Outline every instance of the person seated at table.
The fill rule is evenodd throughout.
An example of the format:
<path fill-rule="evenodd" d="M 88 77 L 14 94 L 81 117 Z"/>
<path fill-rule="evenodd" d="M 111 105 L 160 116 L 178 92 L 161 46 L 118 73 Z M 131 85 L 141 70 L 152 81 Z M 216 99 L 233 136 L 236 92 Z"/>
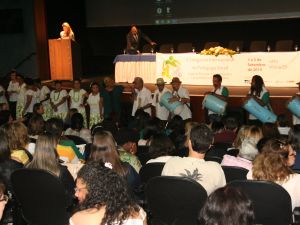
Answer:
<path fill-rule="evenodd" d="M 115 225 L 119 224 L 126 225 L 147 225 L 146 214 L 142 208 L 136 204 L 136 203 L 132 198 L 125 180 L 113 170 L 107 167 L 110 166 L 106 163 L 93 162 L 84 165 L 78 173 L 76 184 L 75 195 L 78 198 L 79 204 L 75 212 L 70 219 L 70 225 L 82 225 L 86 224 L 91 225 L 101 225 L 99 224 Z"/>
<path fill-rule="evenodd" d="M 128 33 L 126 37 L 127 45 L 126 49 L 127 53 L 132 54 L 136 54 L 140 53 L 140 46 L 141 40 L 142 38 L 147 41 L 150 45 L 156 45 L 156 43 L 154 42 L 146 35 L 139 29 L 138 30 L 137 26 L 133 25 L 131 28 L 130 32 Z"/>

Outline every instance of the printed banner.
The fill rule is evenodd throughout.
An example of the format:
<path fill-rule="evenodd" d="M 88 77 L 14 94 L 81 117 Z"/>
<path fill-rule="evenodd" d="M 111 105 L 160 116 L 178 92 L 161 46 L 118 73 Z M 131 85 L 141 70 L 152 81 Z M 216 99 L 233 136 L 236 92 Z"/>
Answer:
<path fill-rule="evenodd" d="M 202 55 L 193 53 L 177 54 L 166 54 L 156 53 L 156 71 L 154 79 L 151 83 L 154 83 L 156 78 L 162 77 L 169 83 L 173 77 L 179 77 L 183 84 L 198 85 L 212 85 L 212 74 L 220 74 L 223 78 L 223 85 L 230 86 L 249 86 L 252 75 L 260 75 L 263 77 L 266 86 L 281 87 L 295 87 L 296 83 L 300 81 L 300 52 L 268 52 L 266 53 L 242 53 L 231 56 L 225 55 L 214 56 L 208 55 Z"/>

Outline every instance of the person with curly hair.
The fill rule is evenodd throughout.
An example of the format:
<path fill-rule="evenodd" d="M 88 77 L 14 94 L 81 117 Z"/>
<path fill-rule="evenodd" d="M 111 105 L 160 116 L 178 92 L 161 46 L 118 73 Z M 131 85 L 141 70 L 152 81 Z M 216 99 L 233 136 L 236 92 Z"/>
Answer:
<path fill-rule="evenodd" d="M 70 225 L 107 225 L 111 224 L 118 225 L 146 225 L 146 214 L 133 200 L 130 196 L 127 186 L 123 178 L 117 174 L 117 173 L 98 162 L 90 162 L 83 166 L 78 173 L 76 184 L 76 191 L 75 196 L 79 199 L 79 204 L 75 213 L 70 219 Z"/>
<path fill-rule="evenodd" d="M 133 190 L 140 185 L 140 178 L 135 170 L 130 164 L 126 162 L 122 162 L 118 153 L 116 143 L 111 133 L 107 131 L 98 131 L 94 136 L 93 144 L 91 147 L 91 152 L 89 156 L 88 162 L 94 161 L 100 163 L 108 163 L 111 167 L 113 171 L 114 171 L 126 180 L 128 184 Z"/>
<path fill-rule="evenodd" d="M 295 159 L 296 153 L 290 145 L 281 140 L 276 139 L 272 139 L 267 141 L 262 149 L 262 153 L 258 154 L 253 163 L 252 172 L 251 169 L 247 175 L 247 179 L 261 180 L 265 180 L 274 182 L 282 186 L 290 195 L 292 202 L 292 208 L 299 207 L 300 205 L 300 188 L 299 190 L 300 182 L 300 174 L 294 174 L 290 167 L 295 163 Z"/>
<path fill-rule="evenodd" d="M 208 198 L 206 202 L 200 212 L 198 219 L 198 224 L 201 225 L 247 225 L 254 225 L 254 211 L 252 203 L 248 197 L 243 193 L 239 190 L 233 187 L 225 186 L 214 191 Z"/>

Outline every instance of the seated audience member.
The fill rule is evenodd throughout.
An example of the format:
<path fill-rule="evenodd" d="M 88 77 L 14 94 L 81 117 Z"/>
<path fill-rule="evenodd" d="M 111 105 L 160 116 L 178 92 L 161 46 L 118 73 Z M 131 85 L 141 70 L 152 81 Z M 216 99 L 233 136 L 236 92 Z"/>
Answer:
<path fill-rule="evenodd" d="M 12 122 L 13 120 L 12 115 L 11 117 L 11 112 L 8 110 L 3 110 L 1 111 L 0 112 L 0 126 L 1 126 L 9 122 Z"/>
<path fill-rule="evenodd" d="M 175 151 L 175 147 L 173 143 L 170 139 L 170 138 L 165 135 L 161 134 L 154 136 L 151 141 L 151 143 L 149 149 L 149 155 L 151 159 L 147 161 L 147 163 L 151 163 L 160 162 L 164 163 L 168 161 L 174 155 Z"/>
<path fill-rule="evenodd" d="M 294 174 L 290 167 L 295 163 L 295 152 L 290 145 L 279 140 L 274 139 L 267 142 L 263 148 L 262 152 L 256 157 L 253 163 L 252 171 L 250 170 L 247 175 L 247 179 L 260 180 L 266 180 L 274 182 L 282 186 L 290 195 L 292 202 L 292 208 L 299 207 L 300 205 L 300 191 L 299 187 L 300 183 L 300 174 Z"/>
<path fill-rule="evenodd" d="M 78 109 L 74 108 L 70 108 L 67 113 L 66 116 L 67 117 L 63 120 L 64 124 L 64 130 L 68 129 L 71 125 L 71 120 L 72 116 L 76 113 L 78 113 Z"/>
<path fill-rule="evenodd" d="M 138 141 L 138 145 L 141 146 L 149 146 L 150 144 L 151 138 L 155 135 L 156 135 L 161 132 L 160 125 L 156 120 L 152 119 L 148 121 L 141 133 L 141 137 L 143 137 Z"/>
<path fill-rule="evenodd" d="M 185 137 L 186 132 L 185 127 L 185 123 L 180 116 L 177 115 L 173 117 L 167 125 L 166 131 L 165 131 L 169 138 L 171 139 L 175 146 L 176 151 L 175 155 L 181 156 L 185 156 L 187 155 L 186 152 L 187 152 L 186 147 L 186 135 Z"/>
<path fill-rule="evenodd" d="M 31 142 L 35 142 L 40 134 L 43 134 L 45 129 L 45 122 L 42 116 L 38 114 L 34 114 L 30 119 L 28 125 L 28 131 L 29 137 L 31 140 Z"/>
<path fill-rule="evenodd" d="M 27 165 L 27 168 L 38 169 L 45 170 L 58 177 L 61 181 L 65 187 L 66 193 L 69 198 L 71 203 L 72 198 L 74 191 L 75 184 L 72 176 L 68 170 L 67 167 L 60 164 L 56 149 L 58 142 L 57 138 L 49 133 L 44 134 L 40 134 L 36 142 L 35 150 L 32 161 Z"/>
<path fill-rule="evenodd" d="M 129 163 L 121 161 L 117 150 L 116 143 L 113 137 L 110 132 L 105 131 L 97 132 L 94 136 L 93 144 L 91 147 L 91 152 L 89 157 L 88 162 L 100 162 L 109 164 L 115 172 L 126 179 L 128 184 L 133 190 L 139 186 L 140 180 L 139 176 L 133 167 Z"/>
<path fill-rule="evenodd" d="M 209 125 L 209 126 L 213 132 L 215 134 L 221 132 L 224 128 L 224 124 L 220 121 L 215 121 L 210 124 Z"/>
<path fill-rule="evenodd" d="M 28 124 L 28 130 L 29 138 L 28 151 L 32 154 L 34 153 L 35 145 L 37 139 L 39 135 L 44 133 L 45 126 L 45 122 L 42 116 L 42 115 L 37 114 L 33 114 L 33 116 L 29 119 Z"/>
<path fill-rule="evenodd" d="M 221 163 L 222 166 L 233 166 L 240 167 L 244 168 L 248 170 L 252 168 L 252 162 L 258 153 L 256 146 L 257 143 L 252 139 L 245 139 L 242 143 L 237 157 L 225 154 Z"/>
<path fill-rule="evenodd" d="M 244 125 L 242 126 L 241 126 L 237 133 L 236 137 L 233 143 L 233 148 L 238 149 L 239 149 L 241 145 L 243 140 L 244 140 L 246 133 L 249 128 L 249 126 L 248 125 Z"/>
<path fill-rule="evenodd" d="M 0 180 L 0 221 L 2 218 L 5 207 L 5 206 L 8 201 L 8 197 L 9 196 L 5 195 L 6 189 L 5 185 L 2 180 L 1 182 Z"/>
<path fill-rule="evenodd" d="M 205 155 L 212 143 L 213 139 L 213 133 L 205 124 L 201 124 L 192 128 L 188 145 L 189 149 L 189 156 L 181 158 L 182 157 L 173 157 L 167 161 L 162 171 L 162 175 L 171 176 L 178 176 L 189 177 L 193 179 L 202 185 L 206 190 L 208 195 L 218 188 L 224 186 L 226 183 L 224 173 L 221 167 L 217 162 L 209 161 L 204 160 Z"/>
<path fill-rule="evenodd" d="M 59 156 L 60 159 L 67 163 L 76 163 L 80 160 L 81 160 L 85 159 L 78 149 L 73 141 L 66 138 L 63 134 L 63 127 L 64 125 L 62 120 L 58 118 L 51 118 L 46 122 L 45 127 L 46 132 L 50 133 L 51 134 L 59 139 L 59 143 L 57 146 L 57 152 Z"/>
<path fill-rule="evenodd" d="M 290 123 L 286 115 L 285 114 L 281 114 L 277 116 L 277 126 L 278 130 L 281 135 L 288 135 L 288 133 L 290 129 Z"/>
<path fill-rule="evenodd" d="M 42 103 L 36 103 L 35 105 L 34 103 L 33 110 L 33 114 L 36 114 L 34 115 L 38 114 L 42 116 L 43 116 L 43 115 L 45 112 L 44 107 Z"/>
<path fill-rule="evenodd" d="M 232 144 L 234 141 L 236 137 L 236 132 L 238 129 L 238 121 L 233 117 L 228 117 L 227 119 L 226 117 L 224 124 L 224 128 L 223 130 L 219 132 L 214 134 L 214 143 L 225 143 Z"/>
<path fill-rule="evenodd" d="M 111 224 L 134 225 L 147 225 L 146 214 L 132 199 L 126 184 L 126 181 L 114 171 L 99 164 L 99 162 L 92 162 L 94 163 L 89 163 L 83 166 L 79 172 L 76 183 L 75 196 L 78 198 L 79 204 L 75 213 L 70 219 L 70 225 L 83 225 L 87 224 L 90 225 Z"/>
<path fill-rule="evenodd" d="M 91 143 L 92 142 L 92 138 L 91 133 L 89 129 L 83 127 L 84 123 L 84 119 L 81 113 L 74 113 L 71 118 L 71 124 L 70 128 L 67 129 L 64 134 L 67 135 L 72 135 L 80 137 L 86 141 L 87 143 Z"/>
<path fill-rule="evenodd" d="M 0 173 L 6 187 L 10 192 L 12 191 L 12 187 L 10 177 L 11 175 L 14 171 L 23 167 L 23 164 L 12 159 L 11 157 L 11 153 L 9 147 L 8 137 L 7 134 L 3 128 L 0 128 Z"/>
<path fill-rule="evenodd" d="M 11 158 L 23 164 L 24 165 L 28 164 L 31 160 L 32 159 L 32 155 L 27 150 L 29 142 L 29 139 L 27 127 L 21 122 L 16 121 L 12 121 L 14 122 L 9 123 L 4 126 L 4 128 L 6 131 L 8 139 L 9 146 L 11 153 Z"/>
<path fill-rule="evenodd" d="M 116 133 L 115 138 L 118 145 L 118 151 L 121 161 L 129 163 L 138 173 L 142 165 L 141 164 L 137 156 L 135 155 L 137 151 L 137 145 L 136 143 L 138 139 L 138 133 L 133 131 L 132 129 L 122 128 Z"/>
<path fill-rule="evenodd" d="M 280 138 L 280 134 L 276 124 L 274 123 L 265 123 L 262 125 L 262 129 L 263 137 L 266 138 Z"/>
<path fill-rule="evenodd" d="M 292 126 L 289 132 L 288 139 L 289 144 L 292 146 L 293 150 L 297 153 L 296 155 L 296 159 L 295 163 L 293 167 L 293 169 L 300 170 L 300 124 L 298 124 L 293 126 Z"/>
<path fill-rule="evenodd" d="M 206 202 L 200 212 L 198 219 L 198 225 L 203 225 L 254 225 L 254 221 L 255 217 L 254 212 L 253 205 L 250 199 L 242 192 L 239 189 L 227 186 L 215 190 L 208 198 Z"/>

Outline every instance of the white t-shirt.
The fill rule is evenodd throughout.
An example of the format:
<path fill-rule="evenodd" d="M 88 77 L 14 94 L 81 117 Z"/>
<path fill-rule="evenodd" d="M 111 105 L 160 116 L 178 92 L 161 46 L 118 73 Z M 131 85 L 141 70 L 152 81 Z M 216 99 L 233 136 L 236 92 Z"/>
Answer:
<path fill-rule="evenodd" d="M 46 99 L 48 94 L 50 94 L 50 91 L 48 87 L 44 85 L 44 87 L 43 85 L 40 91 L 40 95 L 39 98 L 40 102 L 44 100 Z M 45 105 L 49 104 L 49 100 L 45 101 L 43 103 L 43 105 Z"/>
<path fill-rule="evenodd" d="M 0 93 L 1 93 L 4 95 L 0 96 L 0 104 L 5 103 L 7 103 L 7 100 L 5 96 L 5 90 L 0 84 Z"/>
<path fill-rule="evenodd" d="M 135 91 L 137 95 L 133 103 L 132 116 L 136 115 L 135 114 L 135 113 L 139 107 L 143 107 L 150 103 L 151 105 L 152 103 L 152 98 L 150 90 L 145 87 L 143 87 L 140 91 L 135 89 Z M 146 113 L 151 114 L 151 108 L 148 108 L 144 110 Z"/>
<path fill-rule="evenodd" d="M 190 99 L 189 93 L 187 89 L 182 87 L 181 85 L 176 93 L 176 91 L 173 91 L 173 96 L 176 96 L 180 98 L 186 98 Z M 178 115 L 181 116 L 183 120 L 190 119 L 192 116 L 191 111 L 189 107 L 190 107 L 190 103 L 186 103 L 188 104 L 184 104 L 184 107 L 183 111 Z"/>
<path fill-rule="evenodd" d="M 294 173 L 296 174 L 291 174 L 289 178 L 286 182 L 281 183 L 279 182 L 275 182 L 278 184 L 282 186 L 289 194 L 291 198 L 292 204 L 292 209 L 293 209 L 300 206 L 300 174 L 298 174 Z M 247 177 L 248 180 L 253 180 L 252 174 L 252 170 L 249 170 Z"/>
<path fill-rule="evenodd" d="M 100 93 L 99 93 L 95 95 L 94 96 L 91 92 L 87 100 L 88 105 L 89 103 L 90 109 L 90 114 L 100 114 L 99 104 L 100 102 Z"/>
<path fill-rule="evenodd" d="M 18 98 L 18 94 L 20 90 L 20 87 L 18 82 L 14 82 L 10 81 L 9 84 L 8 88 L 7 89 L 8 92 L 14 91 L 17 93 L 13 93 L 9 95 L 9 101 L 14 102 L 16 102 Z"/>
<path fill-rule="evenodd" d="M 151 159 L 146 162 L 146 164 L 151 163 L 165 163 L 174 156 L 161 156 L 154 159 Z"/>
<path fill-rule="evenodd" d="M 222 187 L 226 185 L 226 181 L 224 173 L 221 167 L 217 162 L 209 161 L 205 161 L 204 159 L 200 159 L 191 157 L 173 157 L 167 161 L 162 171 L 162 175 L 169 176 L 177 176 L 188 177 L 193 179 L 202 185 L 207 192 L 208 195 L 218 188 Z"/>
<path fill-rule="evenodd" d="M 156 106 L 156 117 L 160 119 L 161 120 L 168 120 L 168 117 L 170 112 L 165 107 L 160 105 L 159 103 L 164 93 L 169 92 L 171 93 L 171 91 L 165 87 L 164 88 L 161 93 L 157 88 L 155 91 L 152 100 L 152 104 L 155 108 Z"/>
<path fill-rule="evenodd" d="M 81 104 L 83 104 L 84 96 L 82 95 L 86 94 L 86 91 L 83 89 L 78 90 L 80 91 L 76 91 L 73 89 L 71 90 L 70 90 L 69 94 L 71 101 L 71 103 L 70 108 L 74 108 L 79 109 Z"/>
<path fill-rule="evenodd" d="M 32 96 L 32 100 L 31 100 L 30 104 L 26 110 L 25 113 L 29 113 L 27 112 L 31 113 L 33 112 L 33 108 L 34 104 L 36 104 L 38 101 L 38 92 L 36 91 L 34 91 L 30 89 L 28 89 L 25 93 L 26 102 L 27 100 L 27 96 Z"/>
<path fill-rule="evenodd" d="M 68 95 L 66 90 L 61 90 L 60 92 L 56 92 L 54 89 L 50 94 L 50 98 L 52 102 L 52 103 L 56 104 L 60 102 L 64 97 L 68 97 L 66 96 Z M 68 105 L 66 100 L 65 102 L 57 107 L 57 112 L 62 113 L 68 112 Z"/>

